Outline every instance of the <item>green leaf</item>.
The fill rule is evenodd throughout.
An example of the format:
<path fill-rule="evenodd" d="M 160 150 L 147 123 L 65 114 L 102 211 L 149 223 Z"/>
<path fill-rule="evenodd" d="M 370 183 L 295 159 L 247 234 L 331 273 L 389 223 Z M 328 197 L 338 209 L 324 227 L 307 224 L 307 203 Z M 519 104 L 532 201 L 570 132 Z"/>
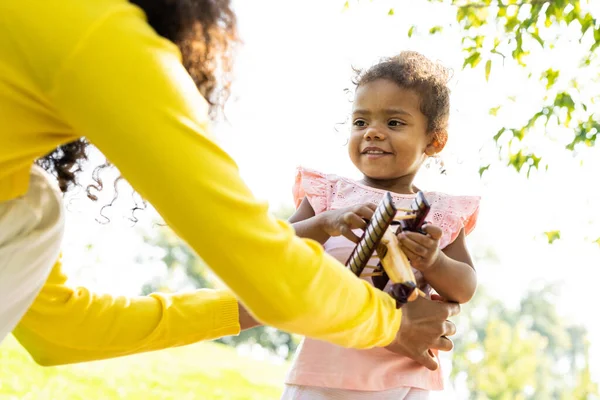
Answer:
<path fill-rule="evenodd" d="M 547 90 L 551 88 L 556 82 L 557 78 L 559 77 L 560 71 L 549 68 L 549 69 L 543 72 L 541 76 L 542 79 L 546 79 L 547 81 L 546 88 Z"/>
<path fill-rule="evenodd" d="M 478 52 L 473 52 L 471 55 L 464 60 L 463 69 L 468 65 L 472 66 L 471 67 L 471 68 L 475 68 L 481 60 L 481 54 Z"/>
<path fill-rule="evenodd" d="M 549 244 L 551 244 L 556 240 L 560 239 L 560 232 L 559 230 L 556 230 L 552 231 L 543 232 L 546 236 Z"/>
<path fill-rule="evenodd" d="M 594 26 L 595 21 L 593 17 L 589 14 L 586 14 L 584 18 L 579 18 L 579 21 L 581 25 L 581 30 L 582 36 L 586 33 L 588 29 Z"/>
<path fill-rule="evenodd" d="M 555 21 L 560 21 L 562 18 L 562 10 L 564 6 L 565 5 L 559 4 L 555 4 L 554 2 L 550 2 L 548 7 L 546 10 L 546 23 L 547 25 L 549 20 L 551 25 L 552 22 L 551 17 L 554 16 Z"/>
<path fill-rule="evenodd" d="M 475 43 L 475 47 L 477 48 L 481 48 L 483 45 L 483 44 L 485 37 L 481 35 L 479 35 L 474 38 Z"/>
<path fill-rule="evenodd" d="M 500 110 L 501 106 L 496 106 L 498 107 L 494 107 L 489 110 L 489 114 L 495 116 L 497 116 L 498 111 Z"/>
<path fill-rule="evenodd" d="M 512 129 L 513 137 L 517 138 L 520 141 L 522 141 L 525 135 L 525 128 L 520 128 L 522 129 Z"/>
<path fill-rule="evenodd" d="M 521 171 L 526 165 L 527 169 L 527 175 L 528 179 L 532 169 L 539 169 L 541 158 L 532 153 L 524 154 L 521 150 L 516 153 L 513 153 L 509 155 L 508 165 L 514 167 L 517 172 L 521 172 Z M 512 129 L 513 133 L 518 129 Z"/>
<path fill-rule="evenodd" d="M 457 22 L 461 22 L 463 20 L 467 17 L 469 8 L 467 7 L 458 7 L 456 16 Z"/>
<path fill-rule="evenodd" d="M 506 130 L 504 127 L 500 129 L 493 138 L 494 141 L 497 142 Z"/>
<path fill-rule="evenodd" d="M 532 153 L 529 157 L 529 160 L 532 161 L 529 166 L 527 174 L 527 178 L 529 178 L 532 170 L 533 169 L 539 170 L 539 166 L 541 159 L 541 158 L 536 156 L 533 154 Z"/>
<path fill-rule="evenodd" d="M 408 31 L 408 37 L 411 38 L 415 30 L 416 26 L 414 24 L 413 27 L 412 25 Z"/>
<path fill-rule="evenodd" d="M 541 158 L 537 156 L 534 155 L 536 154 L 531 154 L 530 157 L 531 162 L 532 160 L 531 167 L 538 169 L 539 169 L 539 165 L 541 161 Z"/>
<path fill-rule="evenodd" d="M 573 111 L 575 106 L 575 104 L 572 98 L 568 93 L 563 92 L 559 93 L 558 93 L 555 99 L 554 104 L 556 107 L 563 107 L 567 109 L 567 111 Z"/>
<path fill-rule="evenodd" d="M 496 49 L 500 43 L 501 43 L 499 38 L 496 37 L 494 40 L 494 49 Z"/>
<path fill-rule="evenodd" d="M 517 170 L 515 171 L 520 172 L 523 166 L 524 166 L 528 159 L 528 157 L 524 155 L 521 151 L 520 151 L 516 153 L 510 154 L 508 162 L 508 166 L 512 166 Z"/>
<path fill-rule="evenodd" d="M 591 46 L 590 51 L 593 52 L 600 46 L 600 26 L 599 26 L 594 29 L 594 34 L 593 36 L 595 43 Z"/>
<path fill-rule="evenodd" d="M 533 129 L 534 126 L 537 121 L 540 117 L 545 117 L 546 119 L 546 127 L 548 122 L 548 121 L 551 114 L 552 114 L 552 110 L 545 107 L 540 111 L 536 113 L 533 117 L 531 117 L 527 124 L 526 123 L 525 129 Z"/>
<path fill-rule="evenodd" d="M 507 32 L 511 32 L 515 30 L 515 27 L 519 25 L 520 21 L 516 16 L 506 17 L 506 23 L 504 27 L 506 33 Z"/>
<path fill-rule="evenodd" d="M 394 10 L 395 9 L 391 8 L 390 9 L 388 12 L 388 16 L 393 16 L 394 14 Z"/>
<path fill-rule="evenodd" d="M 479 173 L 480 179 L 486 170 L 487 171 L 490 167 L 491 166 L 489 163 L 488 165 L 480 167 L 479 169 Z"/>
<path fill-rule="evenodd" d="M 434 26 L 429 30 L 429 34 L 435 34 L 441 32 L 442 32 L 443 28 L 442 26 Z"/>
<path fill-rule="evenodd" d="M 536 32 L 531 32 L 530 35 L 539 43 L 542 48 L 544 48 L 544 42 L 539 35 L 536 28 Z"/>
<path fill-rule="evenodd" d="M 589 147 L 595 146 L 597 138 L 600 134 L 600 122 L 596 122 L 594 115 L 590 115 L 587 121 L 580 122 L 578 126 L 576 127 L 574 136 L 571 143 L 566 146 L 567 150 L 573 151 L 578 144 L 582 143 Z"/>
<path fill-rule="evenodd" d="M 485 25 L 489 13 L 488 11 L 488 7 L 477 7 L 474 11 L 469 18 L 471 22 L 473 27 L 479 27 Z"/>
<path fill-rule="evenodd" d="M 523 66 L 527 65 L 523 62 L 523 57 L 530 53 L 528 51 L 524 51 L 522 46 L 523 42 L 522 32 L 519 29 L 516 33 L 515 37 L 516 41 L 516 46 L 514 50 L 512 52 L 512 56 L 519 64 L 519 65 Z"/>
<path fill-rule="evenodd" d="M 487 60 L 485 67 L 485 75 L 486 81 L 489 81 L 489 78 L 491 70 L 492 62 L 491 60 Z"/>
<path fill-rule="evenodd" d="M 580 10 L 578 6 L 577 7 L 573 7 L 573 9 L 565 15 L 564 19 L 567 24 L 568 25 L 574 21 L 577 20 L 579 20 L 579 16 Z"/>
<path fill-rule="evenodd" d="M 497 15 L 500 19 L 501 18 L 506 16 L 506 12 L 507 8 L 506 6 L 499 6 L 498 12 Z"/>

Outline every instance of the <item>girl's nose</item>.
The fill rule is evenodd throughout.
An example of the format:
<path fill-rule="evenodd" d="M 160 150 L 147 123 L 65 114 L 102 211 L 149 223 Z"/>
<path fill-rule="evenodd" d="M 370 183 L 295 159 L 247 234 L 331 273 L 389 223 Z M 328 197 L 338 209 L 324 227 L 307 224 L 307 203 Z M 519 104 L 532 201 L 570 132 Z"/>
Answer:
<path fill-rule="evenodd" d="M 369 140 L 382 140 L 386 137 L 385 136 L 382 132 L 375 127 L 371 126 L 369 126 L 364 135 L 364 139 Z"/>

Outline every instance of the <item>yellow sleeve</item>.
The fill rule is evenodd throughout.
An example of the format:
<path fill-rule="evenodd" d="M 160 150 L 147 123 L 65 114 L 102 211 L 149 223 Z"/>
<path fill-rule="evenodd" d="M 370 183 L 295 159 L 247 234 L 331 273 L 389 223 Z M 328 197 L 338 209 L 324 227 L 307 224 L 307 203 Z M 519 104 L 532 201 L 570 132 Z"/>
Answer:
<path fill-rule="evenodd" d="M 366 348 L 390 344 L 399 327 L 401 314 L 391 297 L 354 276 L 333 258 L 326 254 L 318 243 L 296 237 L 291 226 L 270 216 L 266 203 L 257 200 L 242 181 L 235 163 L 216 143 L 208 132 L 207 104 L 180 62 L 180 54 L 173 44 L 156 35 L 144 20 L 143 13 L 133 6 L 122 6 L 95 23 L 65 60 L 56 76 L 49 95 L 58 112 L 75 132 L 87 137 L 117 166 L 123 175 L 142 196 L 150 201 L 174 231 L 193 248 L 260 321 L 278 328 L 349 347 Z M 283 139 L 278 145 L 282 152 L 287 148 Z M 247 135 L 260 127 L 249 127 Z"/>
<path fill-rule="evenodd" d="M 20 342 L 40 365 L 56 365 L 110 358 L 188 344 L 200 341 L 238 334 L 240 329 L 237 302 L 234 296 L 225 291 L 205 290 L 179 294 L 156 294 L 131 298 L 92 294 L 86 288 L 71 288 L 65 285 L 66 277 L 62 274 L 60 261 L 55 266 L 42 290 L 13 333 Z"/>

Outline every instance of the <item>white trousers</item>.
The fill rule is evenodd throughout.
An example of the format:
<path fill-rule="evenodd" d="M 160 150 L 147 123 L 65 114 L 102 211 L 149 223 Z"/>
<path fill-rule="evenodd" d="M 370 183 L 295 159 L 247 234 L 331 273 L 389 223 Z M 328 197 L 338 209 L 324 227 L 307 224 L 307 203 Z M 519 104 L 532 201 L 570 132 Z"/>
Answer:
<path fill-rule="evenodd" d="M 0 202 L 0 343 L 11 332 L 31 305 L 41 289 L 58 258 L 64 230 L 65 217 L 62 196 L 53 177 L 37 166 L 32 166 L 28 192 L 22 197 L 4 202 Z"/>
<path fill-rule="evenodd" d="M 306 386 L 286 385 L 280 400 L 425 400 L 429 399 L 429 391 L 416 388 L 404 387 L 382 391 L 355 391 L 349 390 Z"/>

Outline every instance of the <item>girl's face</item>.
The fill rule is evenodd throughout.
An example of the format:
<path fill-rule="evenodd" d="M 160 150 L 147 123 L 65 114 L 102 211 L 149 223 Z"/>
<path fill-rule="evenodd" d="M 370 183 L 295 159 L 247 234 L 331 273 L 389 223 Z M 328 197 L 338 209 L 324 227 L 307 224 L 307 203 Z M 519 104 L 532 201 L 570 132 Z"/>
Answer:
<path fill-rule="evenodd" d="M 351 134 L 348 146 L 349 156 L 356 167 L 369 179 L 375 181 L 387 181 L 385 186 L 390 186 L 396 179 L 404 180 L 409 186 L 427 156 L 435 154 L 435 149 L 432 143 L 433 136 L 427 134 L 427 118 L 420 111 L 420 96 L 413 91 L 402 88 L 392 81 L 385 79 L 380 79 L 361 85 L 357 89 L 353 105 Z"/>

